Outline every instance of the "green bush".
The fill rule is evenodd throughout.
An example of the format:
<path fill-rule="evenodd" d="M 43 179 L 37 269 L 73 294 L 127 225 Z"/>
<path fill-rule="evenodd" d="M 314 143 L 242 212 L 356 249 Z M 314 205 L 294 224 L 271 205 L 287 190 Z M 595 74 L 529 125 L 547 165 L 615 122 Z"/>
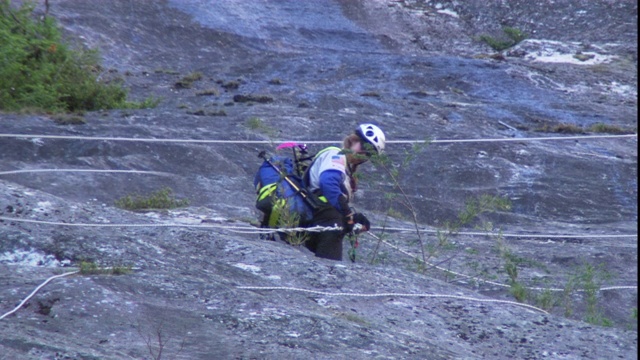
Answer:
<path fill-rule="evenodd" d="M 516 28 L 510 27 L 505 27 L 502 29 L 504 34 L 501 39 L 495 38 L 488 35 L 481 35 L 479 38 L 480 41 L 484 42 L 492 48 L 497 51 L 501 51 L 509 48 L 514 46 L 522 41 L 527 38 L 527 35 L 520 30 Z M 504 39 L 505 36 L 508 39 Z"/>
<path fill-rule="evenodd" d="M 115 205 L 120 208 L 133 211 L 138 210 L 163 209 L 169 209 L 187 206 L 190 202 L 186 199 L 180 199 L 182 200 L 175 199 L 170 188 L 164 188 L 159 190 L 148 196 L 134 195 L 128 195 L 120 199 L 115 201 Z"/>
<path fill-rule="evenodd" d="M 120 82 L 106 83 L 98 81 L 97 74 L 101 70 L 97 50 L 71 50 L 63 41 L 55 20 L 49 16 L 37 21 L 33 14 L 34 5 L 27 1 L 18 9 L 12 7 L 10 0 L 0 0 L 0 110 L 15 111 L 27 108 L 50 112 L 72 112 L 82 110 L 93 110 L 119 108 L 137 108 L 155 105 L 153 101 L 146 101 L 142 104 L 126 102 L 127 92 Z"/>

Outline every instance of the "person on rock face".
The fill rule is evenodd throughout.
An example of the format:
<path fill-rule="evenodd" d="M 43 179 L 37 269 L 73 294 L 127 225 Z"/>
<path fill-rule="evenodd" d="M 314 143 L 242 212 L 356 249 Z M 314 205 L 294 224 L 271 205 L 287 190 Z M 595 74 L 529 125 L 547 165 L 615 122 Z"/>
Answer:
<path fill-rule="evenodd" d="M 378 155 L 383 152 L 385 145 L 385 135 L 379 127 L 372 124 L 366 123 L 358 126 L 353 134 L 347 136 L 343 142 L 343 148 L 333 147 L 328 147 L 320 151 L 315 157 L 304 177 L 306 187 L 327 204 L 315 212 L 309 226 L 343 227 L 342 231 L 309 232 L 309 237 L 304 245 L 318 257 L 336 260 L 342 260 L 342 241 L 345 235 L 353 230 L 355 223 L 362 225 L 361 231 L 368 231 L 370 227 L 370 221 L 362 214 L 353 212 L 349 205 L 356 188 L 356 180 L 353 176 L 358 166 L 369 160 L 374 150 Z"/>

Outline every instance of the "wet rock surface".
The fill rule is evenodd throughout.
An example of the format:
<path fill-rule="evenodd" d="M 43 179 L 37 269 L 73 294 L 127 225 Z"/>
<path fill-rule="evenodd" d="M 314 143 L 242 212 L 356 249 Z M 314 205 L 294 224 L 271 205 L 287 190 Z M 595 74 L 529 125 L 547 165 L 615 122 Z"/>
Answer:
<path fill-rule="evenodd" d="M 637 158 L 637 137 L 530 141 L 526 138 L 587 135 L 589 127 L 600 122 L 627 133 L 637 130 L 637 2 L 627 1 L 482 2 L 478 1 L 253 1 L 213 3 L 209 1 L 113 1 L 101 3 L 67 0 L 52 2 L 49 14 L 56 17 L 70 39 L 101 50 L 106 77 L 122 77 L 133 99 L 162 98 L 155 109 L 104 111 L 84 114 L 87 125 L 59 125 L 46 115 L 0 114 L 1 133 L 78 136 L 73 139 L 0 137 L 2 172 L 58 168 L 58 171 L 0 174 L 0 314 L 11 310 L 45 279 L 88 260 L 103 266 L 133 266 L 130 275 L 73 275 L 51 281 L 16 313 L 0 320 L 0 359 L 254 358 L 565 359 L 637 358 L 637 236 Z M 315 259 L 307 250 L 244 233 L 256 217 L 252 181 L 259 150 L 272 149 L 279 140 L 306 140 L 314 151 L 324 146 L 313 141 L 340 141 L 356 124 L 365 120 L 380 123 L 390 140 L 523 139 L 505 142 L 434 143 L 414 151 L 406 143 L 388 144 L 389 157 L 399 165 L 408 151 L 417 157 L 400 170 L 400 184 L 416 208 L 419 226 L 433 231 L 456 219 L 467 200 L 486 193 L 511 199 L 512 210 L 482 215 L 431 257 L 425 273 L 415 260 L 421 254 L 408 212 L 384 194 L 397 191 L 387 175 L 366 164 L 355 205 L 373 220 L 375 237 L 361 235 L 357 262 Z M 137 213 L 115 208 L 114 201 L 132 193 L 148 193 L 164 186 L 190 201 L 188 208 Z M 499 53 L 477 39 L 482 35 L 500 37 L 505 26 L 521 29 L 529 38 Z M 528 288 L 526 304 L 548 310 L 548 314 L 515 302 L 500 243 L 517 265 L 517 281 Z M 81 137 L 246 141 L 241 143 L 90 140 Z M 503 231 L 503 236 L 470 234 L 483 222 Z M 64 169 L 149 171 L 154 173 L 71 172 Z M 561 133 L 562 125 L 572 124 L 586 133 Z M 434 232 L 421 235 L 428 244 L 438 244 Z M 203 76 L 185 86 L 183 80 L 194 72 Z M 252 140 L 273 140 L 275 145 L 256 143 Z M 240 287 L 278 287 L 267 291 Z M 394 217 L 385 216 L 392 205 Z"/>

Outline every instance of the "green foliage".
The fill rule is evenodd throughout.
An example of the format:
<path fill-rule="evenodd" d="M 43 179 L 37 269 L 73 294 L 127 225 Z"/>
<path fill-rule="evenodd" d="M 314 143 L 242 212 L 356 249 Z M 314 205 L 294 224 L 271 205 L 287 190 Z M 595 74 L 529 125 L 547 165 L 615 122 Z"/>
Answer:
<path fill-rule="evenodd" d="M 545 132 L 557 133 L 572 134 L 584 134 L 584 129 L 577 125 L 573 124 L 562 123 L 553 125 L 549 124 L 545 124 L 536 131 Z"/>
<path fill-rule="evenodd" d="M 491 36 L 487 35 L 480 35 L 479 40 L 485 43 L 489 46 L 496 51 L 502 51 L 509 48 L 514 46 L 522 41 L 528 36 L 520 30 L 516 28 L 510 27 L 505 27 L 502 29 L 504 34 L 501 38 L 495 38 Z"/>
<path fill-rule="evenodd" d="M 211 89 L 208 89 L 197 92 L 196 93 L 197 96 L 218 96 L 219 94 L 219 93 L 218 89 L 214 88 L 209 88 Z"/>
<path fill-rule="evenodd" d="M 452 250 L 456 247 L 449 241 L 450 235 L 457 231 L 461 227 L 469 223 L 478 216 L 485 212 L 491 212 L 501 210 L 510 210 L 511 204 L 508 199 L 490 195 L 484 195 L 468 201 L 465 208 L 460 214 L 457 221 L 451 223 L 447 222 L 442 230 L 437 232 L 434 240 L 428 242 L 419 227 L 417 209 L 409 195 L 400 184 L 400 180 L 405 171 L 410 170 L 412 163 L 423 151 L 430 141 L 426 140 L 422 142 L 416 142 L 409 150 L 405 150 L 400 163 L 393 163 L 387 155 L 377 155 L 369 144 L 365 144 L 365 150 L 372 154 L 371 160 L 376 168 L 381 169 L 384 177 L 390 179 L 393 187 L 382 192 L 385 199 L 389 206 L 387 210 L 387 216 L 402 219 L 406 217 L 414 224 L 418 243 L 421 251 L 422 259 L 415 260 L 419 272 L 426 271 L 429 259 L 437 257 L 440 252 Z M 393 206 L 399 206 L 411 215 L 406 216 Z M 371 262 L 374 263 L 379 244 L 373 254 Z"/>
<path fill-rule="evenodd" d="M 605 326 L 612 326 L 613 324 L 610 319 L 604 317 L 601 310 L 598 305 L 598 296 L 602 284 L 611 278 L 610 274 L 604 270 L 602 266 L 594 266 L 590 264 L 586 264 L 570 277 L 565 286 L 562 299 L 565 311 L 564 315 L 568 317 L 573 314 L 574 306 L 572 296 L 577 292 L 585 299 L 586 308 L 585 321 L 594 325 Z"/>
<path fill-rule="evenodd" d="M 72 50 L 62 41 L 61 34 L 54 19 L 48 16 L 36 21 L 33 15 L 34 5 L 26 1 L 19 9 L 12 8 L 10 0 L 0 0 L 0 67 L 0 110 L 16 111 L 26 108 L 49 112 L 71 112 L 83 110 L 93 110 L 129 107 L 140 107 L 148 105 L 131 103 L 126 102 L 127 92 L 119 81 L 108 83 L 98 81 L 98 74 L 101 70 L 97 50 Z"/>
<path fill-rule="evenodd" d="M 194 82 L 202 79 L 203 75 L 201 72 L 194 72 L 185 76 L 175 83 L 175 87 L 178 88 L 191 88 L 193 83 Z"/>
<path fill-rule="evenodd" d="M 300 215 L 297 213 L 291 210 L 288 199 L 280 199 L 280 201 L 274 199 L 275 201 L 272 210 L 272 216 L 277 216 L 277 226 L 280 228 L 294 228 L 299 226 L 300 222 Z M 308 232 L 288 232 L 285 239 L 288 243 L 294 246 L 299 246 L 303 244 L 308 240 L 309 236 Z"/>
<path fill-rule="evenodd" d="M 555 305 L 556 302 L 552 291 L 548 289 L 546 289 L 541 292 L 541 293 L 537 295 L 536 300 L 537 305 L 543 309 L 547 311 L 551 310 Z"/>
<path fill-rule="evenodd" d="M 527 35 L 520 30 L 516 28 L 510 27 L 503 27 L 503 32 L 513 41 L 514 45 L 519 43 L 526 39 Z"/>
<path fill-rule="evenodd" d="M 409 196 L 400 184 L 400 180 L 401 170 L 406 170 L 408 166 L 429 143 L 429 141 L 425 141 L 421 143 L 414 143 L 410 151 L 405 151 L 403 161 L 399 164 L 394 164 L 386 154 L 378 155 L 370 144 L 365 144 L 365 149 L 368 153 L 372 154 L 371 159 L 372 163 L 378 168 L 382 169 L 390 179 L 393 185 L 393 189 L 399 193 L 385 192 L 390 199 L 395 199 L 395 203 L 405 208 L 411 215 L 411 219 L 414 225 L 421 251 L 423 264 L 427 264 L 427 254 L 424 240 L 419 228 L 418 217 L 418 213 Z M 395 211 L 391 205 L 388 211 L 388 216 Z M 430 256 L 434 253 L 431 251 Z"/>
<path fill-rule="evenodd" d="M 250 117 L 246 122 L 247 127 L 252 130 L 255 130 L 267 128 L 267 127 L 261 119 L 257 117 Z"/>
<path fill-rule="evenodd" d="M 245 126 L 251 130 L 258 131 L 268 137 L 275 137 L 277 134 L 277 130 L 274 128 L 266 124 L 263 120 L 258 117 L 251 117 L 245 121 Z"/>
<path fill-rule="evenodd" d="M 518 302 L 525 302 L 528 296 L 528 292 L 526 287 L 521 283 L 517 282 L 512 282 L 509 292 L 511 293 Z"/>
<path fill-rule="evenodd" d="M 503 211 L 507 211 L 511 210 L 511 203 L 509 199 L 488 194 L 484 194 L 479 197 L 474 199 L 468 199 L 465 204 L 465 208 L 458 216 L 457 222 L 451 225 L 452 229 L 456 230 L 461 227 L 468 224 L 480 215 L 487 212 Z"/>
<path fill-rule="evenodd" d="M 185 199 L 179 200 L 174 198 L 170 188 L 164 188 L 157 191 L 148 196 L 134 195 L 128 195 L 115 201 L 115 205 L 120 208 L 134 211 L 138 210 L 159 209 L 170 209 L 189 205 L 189 201 Z"/>
<path fill-rule="evenodd" d="M 590 264 L 586 264 L 583 268 L 581 272 L 576 275 L 577 282 L 582 285 L 583 290 L 586 302 L 586 314 L 585 321 L 594 325 L 611 326 L 611 321 L 603 316 L 598 306 L 598 298 L 597 298 L 602 282 L 611 277 L 600 267 L 595 267 Z"/>
<path fill-rule="evenodd" d="M 594 124 L 589 127 L 589 131 L 597 133 L 621 134 L 630 134 L 634 133 L 634 131 L 629 129 L 625 129 L 621 127 L 612 125 L 609 125 L 601 123 L 597 123 L 595 124 Z"/>
<path fill-rule="evenodd" d="M 507 40 L 500 40 L 495 38 L 488 35 L 480 35 L 480 40 L 488 45 L 493 49 L 497 51 L 501 51 L 506 49 L 512 46 L 512 42 Z"/>
<path fill-rule="evenodd" d="M 81 116 L 80 115 L 68 114 L 58 114 L 54 116 L 53 117 L 54 122 L 55 122 L 60 125 L 77 125 L 86 124 L 86 120 Z"/>
<path fill-rule="evenodd" d="M 534 129 L 534 131 L 541 132 L 575 134 L 583 134 L 588 132 L 614 134 L 632 134 L 637 133 L 637 129 L 626 128 L 618 126 L 600 123 L 596 123 L 586 128 L 580 126 L 575 124 L 565 123 L 553 124 L 545 121 L 542 125 Z"/>

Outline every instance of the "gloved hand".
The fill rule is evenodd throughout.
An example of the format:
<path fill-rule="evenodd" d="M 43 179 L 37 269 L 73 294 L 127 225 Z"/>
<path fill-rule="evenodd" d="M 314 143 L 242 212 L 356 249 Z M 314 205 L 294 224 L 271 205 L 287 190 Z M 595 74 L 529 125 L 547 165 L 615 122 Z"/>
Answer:
<path fill-rule="evenodd" d="M 369 220 L 361 213 L 355 213 L 353 216 L 353 222 L 362 225 L 362 229 L 359 231 L 364 232 L 369 230 L 371 225 L 370 224 Z"/>

